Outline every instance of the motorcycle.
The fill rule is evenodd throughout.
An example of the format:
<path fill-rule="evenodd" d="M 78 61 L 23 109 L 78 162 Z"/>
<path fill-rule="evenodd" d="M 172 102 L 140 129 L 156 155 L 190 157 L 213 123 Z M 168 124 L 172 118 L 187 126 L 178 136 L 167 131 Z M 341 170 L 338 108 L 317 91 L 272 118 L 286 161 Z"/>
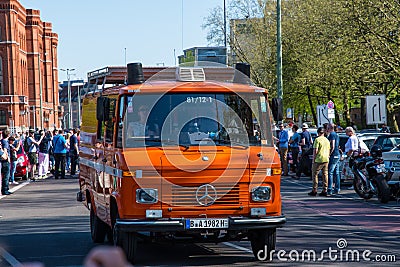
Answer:
<path fill-rule="evenodd" d="M 353 186 L 355 191 L 360 197 L 365 199 L 369 199 L 376 195 L 381 203 L 387 203 L 391 198 L 391 190 L 389 187 L 388 182 L 391 178 L 394 171 L 386 169 L 384 163 L 382 156 L 382 150 L 380 146 L 375 146 L 371 147 L 370 156 L 354 157 L 351 158 L 349 164 L 354 174 Z"/>

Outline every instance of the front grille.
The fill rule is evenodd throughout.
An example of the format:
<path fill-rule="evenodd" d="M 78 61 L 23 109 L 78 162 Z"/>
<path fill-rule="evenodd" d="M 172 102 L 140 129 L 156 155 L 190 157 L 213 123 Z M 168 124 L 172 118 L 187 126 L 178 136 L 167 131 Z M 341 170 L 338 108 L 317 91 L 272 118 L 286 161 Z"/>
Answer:
<path fill-rule="evenodd" d="M 196 192 L 200 186 L 192 187 L 179 186 L 173 185 L 170 195 L 165 195 L 165 200 L 169 203 L 174 206 L 201 206 L 196 199 Z M 217 200 L 212 205 L 240 205 L 240 188 L 238 184 L 234 186 L 222 185 L 214 185 L 217 192 Z"/>

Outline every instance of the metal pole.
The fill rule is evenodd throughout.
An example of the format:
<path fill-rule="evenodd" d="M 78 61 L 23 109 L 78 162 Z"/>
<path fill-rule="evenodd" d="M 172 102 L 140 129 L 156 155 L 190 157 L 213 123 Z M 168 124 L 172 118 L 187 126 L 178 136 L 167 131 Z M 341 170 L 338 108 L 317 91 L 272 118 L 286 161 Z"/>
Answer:
<path fill-rule="evenodd" d="M 78 112 L 77 125 L 78 129 L 80 127 L 81 115 L 81 98 L 80 89 L 80 85 L 78 85 L 78 90 L 77 88 L 78 94 L 78 96 L 77 100 L 78 104 Z"/>
<path fill-rule="evenodd" d="M 223 9 L 224 15 L 224 45 L 226 49 L 227 46 L 227 34 L 226 19 L 226 0 L 224 0 L 224 5 Z"/>
<path fill-rule="evenodd" d="M 68 115 L 69 113 L 68 120 L 68 127 L 66 128 L 71 128 L 72 123 L 71 106 L 71 92 L 70 75 L 70 71 L 74 71 L 76 69 L 61 69 L 59 70 L 66 71 L 68 83 Z M 65 128 L 65 125 L 64 126 Z"/>
<path fill-rule="evenodd" d="M 69 69 L 67 69 L 68 88 L 68 127 L 67 127 L 68 129 L 71 128 L 72 117 L 71 114 L 71 87 L 70 80 Z"/>
<path fill-rule="evenodd" d="M 41 73 L 40 58 L 40 54 L 38 51 L 38 64 L 39 82 L 40 100 L 40 126 L 42 130 L 43 128 L 43 103 L 42 90 L 43 92 L 42 84 Z"/>
<path fill-rule="evenodd" d="M 277 13 L 277 63 L 277 97 L 281 99 L 283 99 L 282 80 L 282 52 L 281 31 L 281 0 L 277 0 L 277 7 L 276 5 Z M 283 110 L 283 105 L 282 108 Z"/>

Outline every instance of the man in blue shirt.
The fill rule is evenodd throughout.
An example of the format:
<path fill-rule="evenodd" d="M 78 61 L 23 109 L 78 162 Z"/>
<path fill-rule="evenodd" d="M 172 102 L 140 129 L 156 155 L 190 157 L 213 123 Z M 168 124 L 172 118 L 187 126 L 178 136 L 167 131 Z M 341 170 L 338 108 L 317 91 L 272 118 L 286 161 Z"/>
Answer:
<path fill-rule="evenodd" d="M 280 129 L 279 136 L 279 143 L 278 147 L 280 155 L 281 165 L 283 169 L 283 175 L 286 176 L 288 175 L 288 165 L 287 161 L 288 145 L 289 137 L 288 133 L 284 128 L 284 126 L 281 122 L 279 125 L 279 131 Z"/>
<path fill-rule="evenodd" d="M 53 137 L 53 146 L 55 162 L 55 171 L 54 173 L 55 179 L 59 179 L 61 174 L 61 179 L 65 179 L 65 163 L 67 150 L 66 147 L 66 141 L 63 135 L 63 131 L 64 130 L 60 129 L 57 135 Z"/>
<path fill-rule="evenodd" d="M 333 124 L 329 124 L 327 127 L 328 133 L 328 137 L 327 137 L 330 143 L 330 155 L 328 169 L 328 195 L 333 193 L 337 195 L 340 191 L 340 178 L 339 163 L 340 159 L 339 142 L 339 137 L 336 132 L 336 126 Z M 333 190 L 333 184 L 335 185 Z"/>
<path fill-rule="evenodd" d="M 301 140 L 301 136 L 300 135 L 297 131 L 298 131 L 298 127 L 297 125 L 293 125 L 292 128 L 293 136 L 290 138 L 289 143 L 290 149 L 292 154 L 293 166 L 292 170 L 293 170 L 295 173 L 298 167 L 298 162 L 299 148 L 299 144 Z"/>

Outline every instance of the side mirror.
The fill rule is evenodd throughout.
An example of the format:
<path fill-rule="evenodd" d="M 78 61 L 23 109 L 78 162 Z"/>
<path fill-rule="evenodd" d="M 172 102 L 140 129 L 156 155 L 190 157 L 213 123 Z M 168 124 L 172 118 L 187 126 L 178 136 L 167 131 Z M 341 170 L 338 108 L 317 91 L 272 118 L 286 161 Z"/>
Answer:
<path fill-rule="evenodd" d="M 101 96 L 97 98 L 96 109 L 96 117 L 98 121 L 103 121 L 104 119 L 104 97 Z"/>
<path fill-rule="evenodd" d="M 107 121 L 109 120 L 110 106 L 110 102 L 109 98 L 101 96 L 97 98 L 96 115 L 97 120 L 100 121 Z"/>

